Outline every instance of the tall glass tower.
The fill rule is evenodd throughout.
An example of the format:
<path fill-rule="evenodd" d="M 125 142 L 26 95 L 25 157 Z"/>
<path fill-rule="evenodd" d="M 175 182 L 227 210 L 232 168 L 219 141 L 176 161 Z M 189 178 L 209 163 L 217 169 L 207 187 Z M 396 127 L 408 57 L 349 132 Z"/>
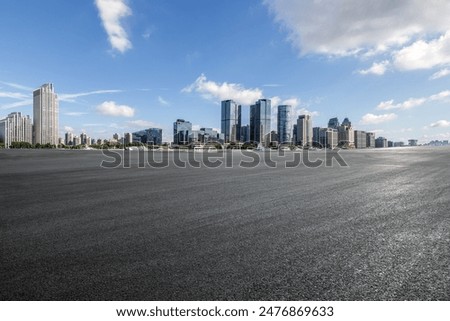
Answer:
<path fill-rule="evenodd" d="M 59 121 L 59 106 L 57 96 L 54 90 L 53 84 L 49 83 L 41 86 L 40 88 L 33 91 L 33 113 L 34 117 L 33 136 L 33 143 L 46 144 L 48 143 L 56 145 L 58 144 Z"/>
<path fill-rule="evenodd" d="M 234 142 L 240 142 L 241 122 L 241 106 L 232 100 L 221 101 L 221 133 L 224 134 L 224 139 L 225 143 Z"/>
<path fill-rule="evenodd" d="M 268 145 L 270 142 L 270 137 L 271 111 L 271 99 L 259 99 L 255 104 L 250 106 L 250 140 L 256 143 L 261 143 L 264 145 Z"/>
<path fill-rule="evenodd" d="M 289 105 L 279 105 L 278 108 L 277 120 L 277 124 L 278 142 L 281 143 L 291 143 L 292 139 L 291 135 L 292 131 L 292 124 L 291 120 L 292 114 L 292 107 Z"/>
<path fill-rule="evenodd" d="M 177 120 L 173 125 L 173 140 L 174 144 L 185 145 L 189 144 L 189 136 L 192 131 L 192 124 L 188 121 L 183 120 L 185 119 L 177 119 Z"/>

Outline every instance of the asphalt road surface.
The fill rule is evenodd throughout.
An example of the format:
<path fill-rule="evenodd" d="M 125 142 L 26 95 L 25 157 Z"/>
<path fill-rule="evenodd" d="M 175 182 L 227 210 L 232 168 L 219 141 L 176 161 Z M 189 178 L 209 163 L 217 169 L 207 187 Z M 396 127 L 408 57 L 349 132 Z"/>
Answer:
<path fill-rule="evenodd" d="M 242 168 L 237 165 L 252 158 L 232 151 L 228 167 L 209 168 L 177 167 L 171 160 L 166 168 L 144 167 L 136 152 L 132 152 L 130 164 L 111 169 L 100 167 L 101 160 L 112 161 L 99 151 L 0 150 L 0 239 L 1 245 L 0 300 L 450 300 L 450 148 L 409 148 L 343 151 L 339 153 L 349 166 L 339 166 L 335 160 L 331 166 L 285 168 L 284 163 L 293 153 L 278 158 L 276 169 L 263 164 L 269 153 L 259 153 L 260 163 L 254 168 Z M 324 157 L 322 152 L 312 152 L 312 159 Z M 161 159 L 170 159 L 171 153 L 160 153 Z M 181 155 L 183 159 L 191 156 L 192 152 Z"/>

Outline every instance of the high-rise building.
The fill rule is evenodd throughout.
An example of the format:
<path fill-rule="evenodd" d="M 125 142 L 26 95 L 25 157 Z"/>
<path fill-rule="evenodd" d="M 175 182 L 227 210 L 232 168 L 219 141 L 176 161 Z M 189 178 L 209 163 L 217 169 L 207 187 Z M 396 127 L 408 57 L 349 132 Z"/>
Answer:
<path fill-rule="evenodd" d="M 297 143 L 302 146 L 307 147 L 308 147 L 312 146 L 313 132 L 312 124 L 312 120 L 310 115 L 300 115 L 297 120 Z"/>
<path fill-rule="evenodd" d="M 259 99 L 255 104 L 250 106 L 250 141 L 263 144 L 264 146 L 268 146 L 270 142 L 271 118 L 271 99 Z"/>
<path fill-rule="evenodd" d="M 355 148 L 367 148 L 367 136 L 365 131 L 357 130 L 355 130 L 354 133 L 354 138 Z"/>
<path fill-rule="evenodd" d="M 366 142 L 367 148 L 375 148 L 375 134 L 371 132 L 367 132 L 366 135 Z"/>
<path fill-rule="evenodd" d="M 162 144 L 162 129 L 156 128 L 150 128 L 148 129 L 147 129 L 132 133 L 132 141 L 145 144 L 160 145 Z"/>
<path fill-rule="evenodd" d="M 89 145 L 90 143 L 90 137 L 85 133 L 81 133 L 80 136 L 80 143 L 83 145 Z"/>
<path fill-rule="evenodd" d="M 337 117 L 333 118 L 331 118 L 328 123 L 328 128 L 332 128 L 337 130 L 340 125 L 339 121 Z"/>
<path fill-rule="evenodd" d="M 5 119 L 0 120 L 0 142 L 4 143 L 5 147 L 8 148 L 12 142 L 25 142 L 32 143 L 32 124 L 31 120 L 29 116 L 24 116 L 19 112 L 13 112 L 8 115 Z"/>
<path fill-rule="evenodd" d="M 43 85 L 33 92 L 33 113 L 34 117 L 33 138 L 34 143 L 45 144 L 49 143 L 56 145 L 58 144 L 59 121 L 59 106 L 57 96 L 54 90 L 53 84 L 49 83 Z"/>
<path fill-rule="evenodd" d="M 66 132 L 65 135 L 65 145 L 69 146 L 73 145 L 73 133 L 69 132 Z"/>
<path fill-rule="evenodd" d="M 338 128 L 338 145 L 345 148 L 354 148 L 354 131 L 348 118 L 345 118 L 341 125 Z"/>
<path fill-rule="evenodd" d="M 418 144 L 418 140 L 416 139 L 409 139 L 408 141 L 408 145 L 411 146 L 417 146 Z"/>
<path fill-rule="evenodd" d="M 226 100 L 221 102 L 221 133 L 224 134 L 224 139 L 226 143 L 232 142 L 236 142 L 240 141 L 241 116 L 241 106 L 232 100 Z"/>
<path fill-rule="evenodd" d="M 124 139 L 123 144 L 128 145 L 126 144 L 131 144 L 133 140 L 132 138 L 132 134 L 130 133 L 125 133 L 124 135 Z"/>
<path fill-rule="evenodd" d="M 279 105 L 278 107 L 277 122 L 277 126 L 278 142 L 281 143 L 291 143 L 292 141 L 292 106 L 288 105 Z"/>
<path fill-rule="evenodd" d="M 382 137 L 379 137 L 375 139 L 375 147 L 378 148 L 384 148 L 388 147 L 388 143 L 386 138 Z"/>
<path fill-rule="evenodd" d="M 332 128 L 326 128 L 314 127 L 313 130 L 313 146 L 317 146 L 321 148 L 329 148 L 334 149 L 337 145 L 338 133 L 336 129 Z"/>
<path fill-rule="evenodd" d="M 189 143 L 189 139 L 190 133 L 192 130 L 192 124 L 188 121 L 183 120 L 185 119 L 177 119 L 177 120 L 173 125 L 173 140 L 174 144 L 182 145 L 186 145 Z"/>
<path fill-rule="evenodd" d="M 297 141 L 297 125 L 296 121 L 293 125 L 292 135 L 292 139 L 293 143 L 296 143 Z"/>
<path fill-rule="evenodd" d="M 241 142 L 249 142 L 250 140 L 250 126 L 248 125 L 244 125 L 246 126 L 241 126 L 241 130 L 240 139 Z"/>

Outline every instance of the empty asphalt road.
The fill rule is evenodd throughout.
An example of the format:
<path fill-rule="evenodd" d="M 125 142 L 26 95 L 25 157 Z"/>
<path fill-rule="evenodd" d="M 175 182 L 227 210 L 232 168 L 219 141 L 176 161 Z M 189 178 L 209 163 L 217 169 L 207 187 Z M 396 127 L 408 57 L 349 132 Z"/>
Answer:
<path fill-rule="evenodd" d="M 99 167 L 102 160 L 112 160 L 98 151 L 0 150 L 0 240 L 1 244 L 0 299 L 5 300 L 450 300 L 450 148 L 411 148 L 344 151 L 340 154 L 349 166 L 340 166 L 309 168 L 303 165 L 285 169 L 283 158 L 278 159 L 278 168 L 269 167 L 261 163 L 252 169 L 237 166 L 240 161 L 250 159 L 233 152 L 232 167 L 205 168 L 180 168 L 171 163 L 167 168 L 138 167 L 137 152 L 133 152 L 129 168 L 121 166 L 111 169 Z M 312 158 L 324 156 L 321 152 L 315 152 Z M 268 157 L 268 153 L 258 153 L 260 158 Z M 168 158 L 170 153 L 162 153 L 159 157 Z"/>

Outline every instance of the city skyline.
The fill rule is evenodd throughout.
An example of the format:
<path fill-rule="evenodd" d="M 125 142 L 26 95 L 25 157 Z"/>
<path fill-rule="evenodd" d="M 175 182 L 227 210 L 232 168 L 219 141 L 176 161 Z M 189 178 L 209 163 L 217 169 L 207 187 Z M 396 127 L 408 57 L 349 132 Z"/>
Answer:
<path fill-rule="evenodd" d="M 271 129 L 276 129 L 277 105 L 292 105 L 294 115 L 312 114 L 315 124 L 325 127 L 329 119 L 336 116 L 352 118 L 355 128 L 397 141 L 418 139 L 419 143 L 450 139 L 450 72 L 447 51 L 450 41 L 450 23 L 446 17 L 450 10 L 446 1 L 436 1 L 433 6 L 411 1 L 395 4 L 380 2 L 362 8 L 351 1 L 346 1 L 348 11 L 343 10 L 342 1 L 327 2 L 263 1 L 212 3 L 208 1 L 117 1 L 117 11 L 111 11 L 104 0 L 70 3 L 30 2 L 25 11 L 19 3 L 6 3 L 0 14 L 2 41 L 6 49 L 0 53 L 0 120 L 12 112 L 32 115 L 32 91 L 43 83 L 54 82 L 59 99 L 60 115 L 59 138 L 69 131 L 76 133 L 87 132 L 91 137 L 108 138 L 115 132 L 133 132 L 147 128 L 163 128 L 164 142 L 172 139 L 172 123 L 177 118 L 190 119 L 194 130 L 203 127 L 220 129 L 220 101 L 230 98 L 242 106 L 242 115 L 247 115 L 251 104 L 262 98 L 272 99 Z M 236 23 L 230 24 L 223 17 L 235 17 Z M 248 116 L 243 116 L 242 125 L 250 124 Z M 53 41 L 41 41 L 42 34 Z M 37 15 L 43 19 L 33 19 Z"/>

